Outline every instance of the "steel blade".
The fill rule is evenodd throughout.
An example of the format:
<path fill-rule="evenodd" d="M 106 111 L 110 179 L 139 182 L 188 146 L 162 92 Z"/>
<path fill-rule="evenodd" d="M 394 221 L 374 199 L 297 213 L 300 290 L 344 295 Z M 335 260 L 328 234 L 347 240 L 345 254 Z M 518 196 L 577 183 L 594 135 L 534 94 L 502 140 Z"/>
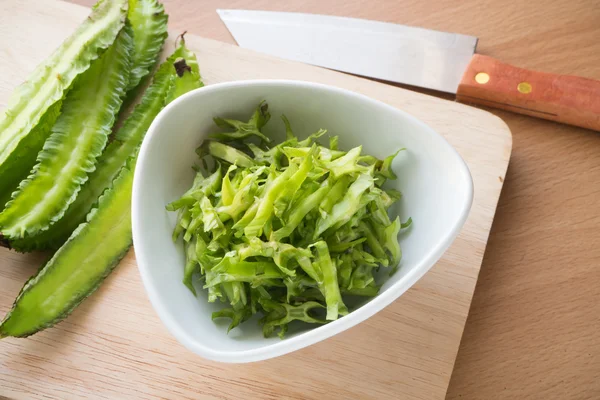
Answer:
<path fill-rule="evenodd" d="M 275 56 L 359 75 L 447 92 L 456 93 L 459 82 L 475 50 L 477 43 L 476 37 L 387 23 L 359 19 L 309 14 L 242 10 L 216 10 L 239 46 Z"/>

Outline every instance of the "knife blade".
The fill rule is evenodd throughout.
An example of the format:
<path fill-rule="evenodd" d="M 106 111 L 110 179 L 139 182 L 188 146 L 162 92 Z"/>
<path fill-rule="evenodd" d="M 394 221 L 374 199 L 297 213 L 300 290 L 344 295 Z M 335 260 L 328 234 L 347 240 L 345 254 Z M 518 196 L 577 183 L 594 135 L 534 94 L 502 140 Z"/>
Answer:
<path fill-rule="evenodd" d="M 476 54 L 477 38 L 473 36 L 437 31 L 416 27 L 353 18 L 297 13 L 242 10 L 217 10 L 220 17 L 240 47 L 246 48 L 278 57 L 372 78 L 457 94 L 457 101 L 502 109 L 600 131 L 600 81 L 580 77 L 545 73 L 518 68 L 487 56 Z"/>

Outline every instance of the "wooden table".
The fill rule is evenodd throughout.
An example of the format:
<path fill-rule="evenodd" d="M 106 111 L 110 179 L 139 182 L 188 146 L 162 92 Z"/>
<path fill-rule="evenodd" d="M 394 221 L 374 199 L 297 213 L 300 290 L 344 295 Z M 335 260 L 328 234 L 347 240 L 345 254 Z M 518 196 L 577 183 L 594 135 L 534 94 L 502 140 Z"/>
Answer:
<path fill-rule="evenodd" d="M 447 399 L 600 399 L 600 285 L 600 133 L 566 126 L 500 111 L 492 111 L 506 121 L 513 133 L 512 158 L 448 394 Z M 215 8 L 241 8 L 318 13 L 365 18 L 474 35 L 480 38 L 478 52 L 524 67 L 600 79 L 600 7 L 597 0 L 533 0 L 526 3 L 516 0 L 477 1 L 432 0 L 380 1 L 353 0 L 342 3 L 334 0 L 204 0 L 164 0 L 170 19 L 170 27 L 226 42 L 234 42 L 215 12 Z M 73 0 L 78 3 L 91 6 L 95 0 Z"/>

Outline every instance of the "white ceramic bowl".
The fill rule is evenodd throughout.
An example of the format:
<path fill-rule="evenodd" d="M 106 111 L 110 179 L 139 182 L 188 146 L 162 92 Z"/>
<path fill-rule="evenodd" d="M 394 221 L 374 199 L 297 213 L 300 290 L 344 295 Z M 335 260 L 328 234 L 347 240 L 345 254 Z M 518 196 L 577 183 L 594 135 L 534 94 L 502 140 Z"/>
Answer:
<path fill-rule="evenodd" d="M 132 204 L 133 236 L 138 267 L 151 303 L 168 330 L 187 348 L 205 358 L 225 362 L 251 362 L 276 357 L 323 340 L 347 329 L 370 317 L 398 298 L 430 269 L 454 240 L 466 219 L 472 202 L 473 189 L 470 172 L 458 153 L 437 133 L 428 126 L 410 115 L 383 103 L 350 91 L 308 82 L 274 80 L 270 81 L 241 81 L 211 85 L 184 95 L 166 107 L 155 119 L 142 144 L 135 173 Z M 296 134 L 302 138 L 320 128 L 327 128 L 331 134 L 340 136 L 340 148 L 347 149 L 362 144 L 365 153 L 382 158 L 403 147 L 408 149 L 394 160 L 393 167 L 399 178 L 390 184 L 405 195 L 392 212 L 400 214 L 402 220 L 412 216 L 413 226 L 399 238 L 403 251 L 401 270 L 384 283 L 378 296 L 367 301 L 348 315 L 326 325 L 290 333 L 283 341 L 277 337 L 265 339 L 257 322 L 248 321 L 227 334 L 226 329 L 228 321 L 212 322 L 210 313 L 222 307 L 221 303 L 209 304 L 202 289 L 197 299 L 182 283 L 184 255 L 181 243 L 173 243 L 171 237 L 176 215 L 165 210 L 165 205 L 178 197 L 190 187 L 194 173 L 190 167 L 198 160 L 195 150 L 214 128 L 212 117 L 219 116 L 246 120 L 262 99 L 267 100 L 272 118 L 264 131 L 273 136 L 273 130 L 283 133 L 283 125 L 279 117 L 283 112 L 288 117 Z"/>

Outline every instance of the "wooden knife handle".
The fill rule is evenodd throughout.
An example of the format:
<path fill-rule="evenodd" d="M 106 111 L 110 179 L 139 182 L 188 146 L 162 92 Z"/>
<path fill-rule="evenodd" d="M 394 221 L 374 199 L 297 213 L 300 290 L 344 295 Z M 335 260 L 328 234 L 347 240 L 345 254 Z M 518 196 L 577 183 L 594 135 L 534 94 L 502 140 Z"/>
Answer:
<path fill-rule="evenodd" d="M 564 123 L 600 131 L 600 81 L 579 77 L 553 74 L 522 69 L 501 62 L 491 57 L 476 54 L 472 59 L 459 85 L 457 93 L 457 100 L 467 103 L 479 104 Z"/>

